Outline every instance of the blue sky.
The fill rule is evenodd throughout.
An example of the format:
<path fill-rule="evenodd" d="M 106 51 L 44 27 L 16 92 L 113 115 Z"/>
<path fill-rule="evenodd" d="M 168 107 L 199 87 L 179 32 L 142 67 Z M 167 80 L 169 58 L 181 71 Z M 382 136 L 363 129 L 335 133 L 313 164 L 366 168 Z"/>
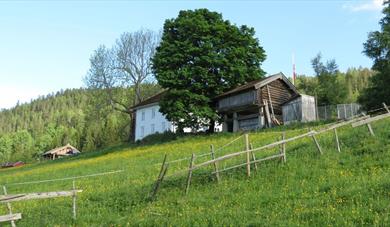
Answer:
<path fill-rule="evenodd" d="M 238 25 L 246 24 L 255 28 L 256 34 L 267 54 L 267 58 L 262 67 L 269 75 L 281 71 L 288 75 L 292 74 L 291 58 L 294 51 L 297 73 L 311 75 L 312 71 L 310 61 L 318 52 L 322 52 L 324 59 L 334 58 L 343 72 L 349 67 L 356 66 L 371 67 L 372 61 L 362 54 L 362 44 L 367 38 L 368 32 L 379 29 L 378 22 L 381 17 L 381 0 L 346 1 L 338 0 L 307 0 L 293 1 L 286 0 L 216 1 L 57 1 L 46 1 L 0 1 L 0 109 L 14 106 L 18 100 L 25 102 L 42 95 L 67 88 L 75 88 L 84 86 L 82 80 L 89 67 L 89 56 L 101 44 L 111 46 L 121 33 L 135 31 L 141 28 L 146 28 L 158 31 L 162 28 L 165 19 L 177 17 L 179 10 L 205 8 L 222 13 L 225 18 Z"/>

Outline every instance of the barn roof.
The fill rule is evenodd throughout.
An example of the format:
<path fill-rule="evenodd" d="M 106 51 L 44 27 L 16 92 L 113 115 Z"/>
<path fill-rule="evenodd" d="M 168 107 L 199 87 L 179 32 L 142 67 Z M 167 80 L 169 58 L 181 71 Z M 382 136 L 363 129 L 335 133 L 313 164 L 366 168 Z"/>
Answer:
<path fill-rule="evenodd" d="M 155 103 L 158 103 L 165 94 L 166 92 L 166 90 L 165 90 L 163 91 L 162 91 L 148 98 L 133 106 L 130 108 L 133 110 L 139 109 L 140 107 Z"/>
<path fill-rule="evenodd" d="M 284 81 L 290 89 L 292 89 L 295 93 L 299 94 L 295 87 L 285 76 L 282 72 L 279 73 L 275 74 L 267 77 L 252 81 L 228 91 L 216 97 L 216 98 L 220 98 L 247 90 L 252 89 L 257 89 L 266 85 L 278 79 L 280 79 Z"/>
<path fill-rule="evenodd" d="M 66 145 L 62 147 L 55 148 L 46 152 L 42 154 L 43 156 L 51 154 L 55 154 L 63 150 L 64 149 L 70 148 L 72 149 L 74 153 L 80 153 L 80 151 L 76 148 L 69 144 Z"/>

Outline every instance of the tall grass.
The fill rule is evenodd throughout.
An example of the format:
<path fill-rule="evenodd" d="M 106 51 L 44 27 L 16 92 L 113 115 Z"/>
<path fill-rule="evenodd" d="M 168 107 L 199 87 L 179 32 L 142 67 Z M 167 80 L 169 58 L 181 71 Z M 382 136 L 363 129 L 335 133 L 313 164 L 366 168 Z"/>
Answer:
<path fill-rule="evenodd" d="M 167 178 L 163 183 L 156 202 L 149 202 L 147 198 L 158 173 L 163 156 L 167 152 L 169 160 L 188 157 L 193 153 L 200 154 L 209 152 L 210 143 L 218 148 L 240 135 L 232 134 L 203 135 L 179 138 L 166 143 L 117 148 L 67 159 L 51 161 L 29 165 L 20 168 L 0 170 L 0 184 L 67 177 L 123 169 L 122 173 L 112 175 L 76 180 L 76 187 L 84 190 L 78 198 L 78 217 L 76 221 L 72 220 L 72 202 L 70 198 L 17 202 L 13 203 L 13 211 L 23 213 L 23 219 L 17 222 L 18 226 L 139 226 L 167 225 L 178 226 L 267 226 L 271 225 L 306 226 L 328 225 L 349 226 L 361 225 L 374 226 L 385 226 L 390 224 L 390 119 L 372 123 L 377 137 L 370 136 L 366 127 L 353 128 L 345 127 L 339 130 L 339 134 L 342 152 L 338 154 L 332 132 L 322 134 L 317 137 L 325 154 L 319 154 L 312 140 L 308 138 L 287 144 L 287 163 L 283 164 L 278 161 L 272 161 L 261 163 L 257 172 L 253 172 L 250 178 L 246 177 L 245 168 L 224 172 L 218 184 L 210 173 L 213 167 L 202 168 L 194 173 L 189 195 L 184 196 L 185 174 Z M 8 194 L 72 189 L 72 181 L 60 181 L 41 184 L 7 186 Z M 249 134 L 254 148 L 280 139 L 281 129 L 273 129 Z M 239 140 L 231 146 L 217 152 L 217 156 L 244 149 L 243 140 Z M 284 128 L 288 138 L 308 130 L 294 126 L 294 128 Z M 221 169 L 245 161 L 243 156 L 221 163 Z M 168 174 L 187 167 L 187 161 L 170 166 Z M 255 154 L 259 157 L 277 152 L 276 148 Z M 7 214 L 6 206 L 0 206 L 0 214 Z M 208 155 L 203 160 L 211 159 Z"/>

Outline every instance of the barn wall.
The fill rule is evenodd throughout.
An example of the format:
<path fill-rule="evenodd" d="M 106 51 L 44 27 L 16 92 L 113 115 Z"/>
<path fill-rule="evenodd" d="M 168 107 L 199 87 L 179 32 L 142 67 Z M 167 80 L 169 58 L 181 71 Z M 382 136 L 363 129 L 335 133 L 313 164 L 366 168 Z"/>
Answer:
<path fill-rule="evenodd" d="M 294 94 L 294 92 L 281 80 L 276 80 L 268 84 L 268 88 L 267 90 L 267 86 L 263 86 L 260 90 L 261 103 L 263 104 L 263 99 L 267 99 L 268 103 L 269 101 L 269 97 L 270 95 L 271 99 L 276 119 L 277 118 L 281 123 L 283 120 L 283 115 L 282 104 L 286 102 L 291 99 Z M 270 94 L 269 96 L 268 94 L 268 89 Z"/>
<path fill-rule="evenodd" d="M 250 90 L 245 92 L 236 94 L 228 97 L 223 98 L 218 101 L 218 109 L 221 109 L 219 110 L 234 108 L 247 105 L 254 104 L 256 100 L 256 94 L 254 90 Z"/>
<path fill-rule="evenodd" d="M 302 119 L 302 106 L 301 97 L 299 97 L 283 105 L 282 109 L 283 111 L 283 122 L 286 124 L 288 124 L 292 122 L 300 122 Z"/>

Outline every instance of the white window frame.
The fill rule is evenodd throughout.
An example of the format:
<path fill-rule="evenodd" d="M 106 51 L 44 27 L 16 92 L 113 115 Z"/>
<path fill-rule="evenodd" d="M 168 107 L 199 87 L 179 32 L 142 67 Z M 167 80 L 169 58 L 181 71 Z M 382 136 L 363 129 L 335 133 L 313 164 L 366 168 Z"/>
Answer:
<path fill-rule="evenodd" d="M 155 108 L 153 108 L 152 111 L 152 119 L 154 119 L 156 114 Z"/>
<path fill-rule="evenodd" d="M 141 137 L 144 137 L 145 133 L 144 126 L 141 126 L 140 130 L 141 128 Z"/>
<path fill-rule="evenodd" d="M 144 121 L 145 119 L 145 111 L 142 111 L 142 113 L 141 120 Z"/>

